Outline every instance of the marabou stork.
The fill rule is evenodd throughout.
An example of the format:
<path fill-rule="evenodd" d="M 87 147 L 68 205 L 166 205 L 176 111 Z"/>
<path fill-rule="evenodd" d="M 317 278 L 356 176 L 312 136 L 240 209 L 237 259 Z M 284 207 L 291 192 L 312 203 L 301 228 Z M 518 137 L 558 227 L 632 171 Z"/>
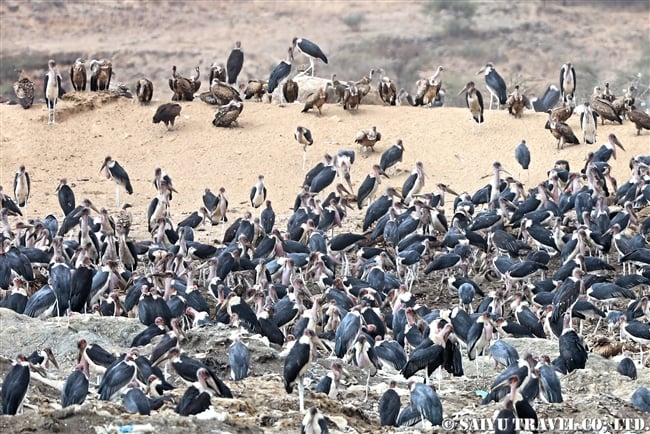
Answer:
<path fill-rule="evenodd" d="M 311 364 L 315 350 L 315 345 L 320 341 L 312 329 L 306 329 L 301 337 L 292 347 L 284 363 L 283 374 L 283 380 L 286 392 L 291 394 L 297 382 L 299 393 L 300 411 L 304 413 L 304 376 Z"/>
<path fill-rule="evenodd" d="M 293 58 L 293 48 L 289 46 L 287 58 L 283 60 L 274 68 L 269 77 L 267 91 L 270 96 L 276 88 L 288 77 L 291 71 Z M 284 106 L 284 97 L 282 92 L 280 92 L 280 106 Z"/>
<path fill-rule="evenodd" d="M 242 69 L 244 58 L 244 54 L 241 48 L 241 41 L 236 41 L 234 47 L 229 55 L 226 63 L 227 77 L 228 84 L 233 85 L 237 82 L 237 78 Z"/>
<path fill-rule="evenodd" d="M 560 90 L 562 102 L 568 102 L 569 100 L 574 98 L 576 82 L 575 69 L 571 63 L 566 63 L 561 67 L 560 76 Z"/>
<path fill-rule="evenodd" d="M 294 132 L 294 137 L 297 142 L 302 145 L 303 149 L 303 171 L 305 170 L 306 158 L 306 150 L 307 146 L 311 146 L 313 143 L 313 139 L 311 131 L 307 128 L 302 126 L 298 126 Z"/>
<path fill-rule="evenodd" d="M 395 166 L 398 163 L 402 161 L 404 151 L 404 147 L 402 139 L 398 139 L 396 143 L 385 151 L 381 156 L 379 165 L 382 172 L 386 172 L 388 168 Z"/>
<path fill-rule="evenodd" d="M 433 387 L 422 383 L 412 381 L 408 383 L 411 396 L 411 400 L 412 404 L 421 416 L 422 421 L 427 420 L 434 426 L 442 424 L 443 408 L 440 400 L 436 392 Z"/>
<path fill-rule="evenodd" d="M 489 109 L 492 110 L 492 100 L 497 99 L 497 110 L 502 105 L 506 104 L 507 99 L 506 86 L 505 80 L 502 77 L 496 70 L 492 63 L 488 63 L 479 70 L 477 74 L 484 73 L 486 84 L 491 95 Z"/>
<path fill-rule="evenodd" d="M 81 364 L 76 366 L 74 371 L 69 375 L 64 384 L 61 394 L 61 406 L 64 408 L 76 404 L 82 404 L 85 400 L 88 393 L 88 388 L 89 384 L 88 379 Z"/>
<path fill-rule="evenodd" d="M 476 123 L 480 124 L 484 122 L 484 117 L 483 113 L 484 109 L 484 104 L 483 100 L 482 95 L 478 89 L 476 89 L 474 81 L 469 81 L 466 85 L 458 94 L 459 95 L 465 92 L 466 93 L 465 98 L 466 104 L 469 109 L 472 116 Z"/>
<path fill-rule="evenodd" d="M 19 169 L 16 173 L 14 177 L 13 186 L 14 190 L 14 197 L 18 206 L 21 207 L 25 207 L 29 198 L 31 184 L 29 174 L 26 170 L 24 165 L 20 165 Z"/>
<path fill-rule="evenodd" d="M 302 73 L 305 74 L 310 71 L 312 77 L 315 71 L 314 66 L 314 59 L 318 58 L 326 64 L 329 62 L 326 56 L 318 45 L 311 41 L 303 38 L 294 37 L 292 42 L 293 46 L 293 49 L 297 49 L 298 51 L 302 53 L 309 58 L 310 63 L 310 67 Z"/>
<path fill-rule="evenodd" d="M 2 414 L 7 415 L 15 415 L 22 412 L 23 401 L 27 392 L 30 380 L 30 369 L 28 359 L 20 353 L 5 376 L 3 380 L 1 392 L 2 404 Z"/>
<path fill-rule="evenodd" d="M 56 68 L 56 62 L 53 60 L 48 60 L 48 71 L 46 74 L 44 83 L 45 97 L 48 110 L 48 125 L 52 125 L 55 124 L 55 111 L 58 99 L 58 98 L 62 96 L 64 92 L 61 86 L 61 77 Z"/>
<path fill-rule="evenodd" d="M 116 199 L 118 207 L 120 203 L 120 197 L 119 192 L 120 186 L 124 187 L 126 191 L 130 196 L 133 192 L 133 188 L 126 170 L 116 161 L 109 156 L 107 156 L 99 171 L 103 172 L 107 179 L 113 179 L 116 184 Z"/>
<path fill-rule="evenodd" d="M 265 202 L 267 194 L 267 190 L 264 183 L 264 179 L 265 179 L 263 175 L 259 175 L 258 180 L 255 185 L 251 188 L 250 195 L 249 194 L 251 204 L 254 208 L 258 208 Z"/>
<path fill-rule="evenodd" d="M 325 419 L 316 406 L 311 407 L 305 415 L 302 421 L 300 430 L 300 434 L 328 434 L 329 432 Z"/>
<path fill-rule="evenodd" d="M 250 353 L 248 347 L 238 338 L 236 338 L 229 348 L 228 355 L 231 373 L 231 377 L 233 381 L 238 381 L 247 377 L 250 365 Z"/>

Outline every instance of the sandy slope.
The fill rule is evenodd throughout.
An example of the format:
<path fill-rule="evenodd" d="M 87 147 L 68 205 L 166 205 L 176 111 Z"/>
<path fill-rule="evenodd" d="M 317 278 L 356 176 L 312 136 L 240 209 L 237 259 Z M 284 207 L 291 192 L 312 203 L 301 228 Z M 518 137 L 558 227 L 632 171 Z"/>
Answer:
<path fill-rule="evenodd" d="M 433 191 L 437 182 L 447 183 L 457 192 L 472 192 L 487 183 L 493 160 L 498 160 L 517 178 L 530 187 L 542 180 L 557 159 L 567 159 L 575 171 L 583 167 L 585 152 L 596 147 L 572 146 L 559 151 L 549 131 L 544 129 L 546 114 L 526 112 L 522 119 L 514 119 L 505 111 L 486 112 L 486 123 L 479 128 L 471 121 L 467 110 L 452 108 L 429 109 L 406 107 L 361 106 L 358 112 L 346 112 L 338 105 L 326 105 L 322 116 L 301 112 L 302 103 L 280 108 L 276 104 L 246 103 L 237 128 L 225 129 L 212 127 L 214 108 L 200 101 L 183 102 L 181 116 L 174 131 L 166 131 L 164 126 L 151 124 L 152 115 L 160 101 L 144 107 L 127 99 L 112 100 L 88 93 L 59 103 L 59 122 L 55 127 L 46 125 L 47 112 L 42 104 L 26 111 L 18 106 L 0 106 L 1 133 L 0 148 L 0 181 L 6 192 L 11 193 L 14 172 L 24 163 L 32 178 L 32 195 L 25 213 L 27 218 L 38 218 L 52 212 L 61 215 L 54 190 L 60 177 L 68 177 L 79 203 L 83 197 L 112 211 L 117 210 L 114 183 L 101 177 L 99 170 L 105 156 L 110 155 L 127 169 L 135 192 L 131 198 L 121 191 L 121 200 L 132 204 L 136 224 L 145 218 L 148 203 L 155 194 L 151 181 L 154 169 L 160 166 L 170 175 L 179 194 L 172 201 L 173 218 L 177 221 L 200 206 L 203 189 L 225 187 L 230 200 L 230 215 L 237 217 L 250 208 L 248 195 L 259 174 L 265 175 L 269 198 L 279 216 L 286 216 L 302 183 L 302 148 L 293 140 L 293 131 L 299 124 L 311 129 L 316 143 L 307 152 L 307 169 L 319 162 L 325 153 L 335 154 L 339 149 L 355 149 L 358 158 L 352 168 L 352 182 L 356 190 L 382 152 L 401 138 L 405 146 L 404 160 L 398 167 L 410 172 L 416 160 L 422 160 L 428 176 L 425 190 Z M 627 181 L 629 157 L 650 153 L 650 135 L 636 136 L 633 126 L 626 122 L 623 126 L 608 124 L 599 127 L 599 143 L 612 131 L 627 149 L 611 161 L 614 175 L 620 182 Z M 365 159 L 353 141 L 356 131 L 376 125 L 384 137 Z M 514 159 L 514 148 L 524 137 L 532 154 L 530 180 Z M 400 187 L 407 174 L 402 172 L 381 184 Z M 575 116 L 568 122 L 579 135 L 579 121 Z M 352 219 L 363 214 L 355 210 L 349 215 Z M 135 233 L 142 237 L 145 232 L 136 226 Z"/>

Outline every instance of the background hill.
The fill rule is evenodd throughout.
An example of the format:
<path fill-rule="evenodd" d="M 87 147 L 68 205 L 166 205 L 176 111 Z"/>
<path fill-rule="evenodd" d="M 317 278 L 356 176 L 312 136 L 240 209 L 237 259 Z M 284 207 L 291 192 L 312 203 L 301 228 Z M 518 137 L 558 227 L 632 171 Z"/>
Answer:
<path fill-rule="evenodd" d="M 484 2 L 429 0 L 421 2 L 369 1 L 334 2 L 244 1 L 115 1 L 99 2 L 6 0 L 0 4 L 1 23 L 0 90 L 4 98 L 12 96 L 11 85 L 17 77 L 16 68 L 25 68 L 35 80 L 42 80 L 49 57 L 57 60 L 66 88 L 71 88 L 67 71 L 75 59 L 108 58 L 113 60 L 114 81 L 133 86 L 142 75 L 152 79 L 157 90 L 166 89 L 172 65 L 177 65 L 181 74 L 188 76 L 196 65 L 202 66 L 205 87 L 208 67 L 213 62 L 224 64 L 235 40 L 241 40 L 246 59 L 240 81 L 256 78 L 267 79 L 271 70 L 283 57 L 294 36 L 305 37 L 318 43 L 331 60 L 327 66 L 317 62 L 317 75 L 329 78 L 334 72 L 340 80 L 358 80 L 372 68 L 381 68 L 402 87 L 412 93 L 417 79 L 430 76 L 438 65 L 445 65 L 444 84 L 448 91 L 447 105 L 460 105 L 463 101 L 455 94 L 486 62 L 493 62 L 510 86 L 519 82 L 526 91 L 541 94 L 549 83 L 557 83 L 561 65 L 569 60 L 575 65 L 577 73 L 577 96 L 579 103 L 591 93 L 594 86 L 608 81 L 617 95 L 633 82 L 645 88 L 650 80 L 650 49 L 648 29 L 649 3 L 643 0 Z M 299 56 L 293 64 L 297 68 L 306 60 Z M 482 79 L 478 88 L 485 90 Z"/>

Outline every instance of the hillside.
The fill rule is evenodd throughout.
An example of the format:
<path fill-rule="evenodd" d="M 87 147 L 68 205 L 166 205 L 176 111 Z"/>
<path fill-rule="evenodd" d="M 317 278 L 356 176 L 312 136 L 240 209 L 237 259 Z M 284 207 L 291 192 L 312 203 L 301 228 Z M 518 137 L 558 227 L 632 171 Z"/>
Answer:
<path fill-rule="evenodd" d="M 633 82 L 642 90 L 648 86 L 650 59 L 647 19 L 650 7 L 646 1 L 557 1 L 450 3 L 442 1 L 414 2 L 334 2 L 231 1 L 155 2 L 112 1 L 108 2 L 48 2 L 7 0 L 0 5 L 0 88 L 3 98 L 13 97 L 11 87 L 16 78 L 15 68 L 25 68 L 36 81 L 41 81 L 49 57 L 57 60 L 66 88 L 70 88 L 68 70 L 75 59 L 108 58 L 113 60 L 114 81 L 132 86 L 142 75 L 151 78 L 157 91 L 165 92 L 172 65 L 177 65 L 182 75 L 189 75 L 197 64 L 203 69 L 204 87 L 209 64 L 224 63 L 236 39 L 241 41 L 246 58 L 240 81 L 256 78 L 266 79 L 271 70 L 283 57 L 294 36 L 306 37 L 318 43 L 329 57 L 329 65 L 317 63 L 317 75 L 327 77 L 336 72 L 339 79 L 357 80 L 373 68 L 383 68 L 385 73 L 408 91 L 414 91 L 416 79 L 430 76 L 440 63 L 448 68 L 442 78 L 448 91 L 447 105 L 460 105 L 462 101 L 454 95 L 487 62 L 493 62 L 510 86 L 520 82 L 526 91 L 540 95 L 549 83 L 557 83 L 561 65 L 570 60 L 576 67 L 578 78 L 578 101 L 590 95 L 595 85 L 608 81 L 617 94 Z M 625 23 L 625 32 L 616 25 L 596 24 L 593 14 L 605 14 L 609 23 Z M 306 64 L 306 59 L 300 55 L 294 63 L 294 69 Z"/>

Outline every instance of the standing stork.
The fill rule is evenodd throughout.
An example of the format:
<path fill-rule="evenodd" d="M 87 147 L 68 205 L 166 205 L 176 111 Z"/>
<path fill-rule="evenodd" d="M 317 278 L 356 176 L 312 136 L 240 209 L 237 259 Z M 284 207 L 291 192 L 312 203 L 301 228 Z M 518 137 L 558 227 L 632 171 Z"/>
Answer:
<path fill-rule="evenodd" d="M 303 71 L 304 75 L 307 71 L 311 71 L 311 76 L 314 76 L 314 59 L 317 58 L 322 60 L 326 64 L 328 63 L 328 59 L 318 45 L 311 41 L 303 38 L 294 37 L 292 42 L 293 46 L 293 49 L 296 49 L 307 57 L 308 57 L 310 62 L 310 66 L 307 70 Z"/>
<path fill-rule="evenodd" d="M 45 77 L 44 85 L 45 91 L 45 97 L 48 109 L 48 125 L 55 125 L 55 111 L 58 98 L 63 95 L 61 84 L 61 77 L 56 68 L 56 62 L 51 59 L 48 63 L 48 71 Z"/>
<path fill-rule="evenodd" d="M 565 63 L 562 67 L 560 73 L 560 86 L 561 98 L 563 102 L 567 102 L 569 99 L 573 99 L 574 97 L 576 83 L 575 70 L 571 63 Z"/>
<path fill-rule="evenodd" d="M 474 81 L 469 81 L 466 85 L 458 94 L 459 95 L 465 92 L 466 94 L 465 96 L 466 104 L 470 111 L 475 122 L 479 123 L 479 125 L 484 122 L 484 115 L 483 117 L 484 105 L 482 95 L 478 89 L 476 89 Z"/>
<path fill-rule="evenodd" d="M 303 146 L 303 171 L 305 170 L 306 158 L 306 147 L 313 145 L 313 140 L 311 132 L 307 127 L 298 126 L 294 133 L 294 137 L 297 142 Z"/>
<path fill-rule="evenodd" d="M 134 192 L 128 175 L 125 169 L 116 161 L 109 156 L 107 156 L 99 171 L 103 172 L 107 179 L 113 179 L 116 184 L 116 195 L 117 205 L 119 206 L 120 201 L 119 196 L 119 187 L 122 185 L 130 196 Z"/>
<path fill-rule="evenodd" d="M 404 182 L 402 188 L 403 203 L 410 205 L 412 198 L 417 195 L 421 191 L 425 184 L 426 173 L 424 171 L 423 162 L 419 160 L 415 162 L 415 167 L 414 169 Z"/>
<path fill-rule="evenodd" d="M 25 207 L 30 194 L 30 178 L 28 172 L 27 173 L 24 165 L 20 165 L 19 170 L 15 175 L 13 184 L 14 190 L 14 197 L 19 207 Z"/>
<path fill-rule="evenodd" d="M 284 363 L 283 374 L 283 380 L 286 392 L 291 394 L 294 386 L 297 383 L 299 390 L 299 398 L 300 412 L 304 412 L 304 384 L 303 379 L 305 374 L 309 368 L 313 359 L 315 350 L 315 344 L 320 341 L 312 329 L 306 329 L 301 337 L 292 347 Z"/>
<path fill-rule="evenodd" d="M 7 415 L 16 415 L 19 411 L 22 412 L 23 401 L 27 392 L 30 380 L 30 373 L 29 362 L 23 354 L 17 356 L 16 360 L 8 371 L 3 380 L 1 393 L 2 403 L 2 414 Z"/>
<path fill-rule="evenodd" d="M 488 63 L 479 70 L 478 74 L 484 73 L 486 84 L 491 95 L 489 109 L 492 110 L 492 100 L 497 99 L 497 110 L 502 105 L 506 104 L 507 99 L 506 84 L 503 78 L 496 70 L 492 63 Z"/>
<path fill-rule="evenodd" d="M 395 145 L 392 146 L 382 153 L 380 160 L 380 168 L 382 172 L 386 172 L 389 167 L 392 167 L 403 160 L 404 147 L 402 139 L 398 139 Z"/>
<path fill-rule="evenodd" d="M 258 208 L 265 202 L 267 194 L 267 190 L 264 183 L 264 179 L 265 179 L 263 175 L 259 175 L 257 183 L 252 187 L 250 194 L 250 200 L 251 204 L 254 208 Z"/>
<path fill-rule="evenodd" d="M 235 46 L 232 50 L 228 57 L 226 65 L 227 75 L 227 80 L 228 84 L 233 85 L 236 83 L 238 76 L 242 69 L 244 58 L 244 54 L 241 48 L 241 41 L 236 41 Z"/>
<path fill-rule="evenodd" d="M 531 156 L 530 151 L 526 144 L 526 140 L 522 139 L 515 149 L 515 158 L 517 162 L 521 165 L 522 169 L 528 171 L 530 162 L 531 160 Z"/>
<path fill-rule="evenodd" d="M 598 115 L 597 112 L 592 109 L 589 102 L 585 102 L 581 111 L 580 115 L 580 119 L 581 129 L 583 133 L 583 139 L 585 144 L 595 144 L 596 142 L 597 119 Z"/>
<path fill-rule="evenodd" d="M 87 82 L 87 75 L 85 66 L 85 62 L 82 58 L 77 58 L 75 62 L 70 69 L 70 78 L 72 83 L 73 89 L 77 92 L 81 91 L 85 91 Z"/>
<path fill-rule="evenodd" d="M 278 85 L 284 80 L 288 77 L 291 71 L 293 58 L 293 48 L 289 46 L 287 57 L 278 64 L 273 70 L 270 75 L 268 82 L 267 93 L 271 95 Z M 280 92 L 280 100 L 281 98 L 280 106 L 284 106 L 284 97 L 282 92 Z"/>

